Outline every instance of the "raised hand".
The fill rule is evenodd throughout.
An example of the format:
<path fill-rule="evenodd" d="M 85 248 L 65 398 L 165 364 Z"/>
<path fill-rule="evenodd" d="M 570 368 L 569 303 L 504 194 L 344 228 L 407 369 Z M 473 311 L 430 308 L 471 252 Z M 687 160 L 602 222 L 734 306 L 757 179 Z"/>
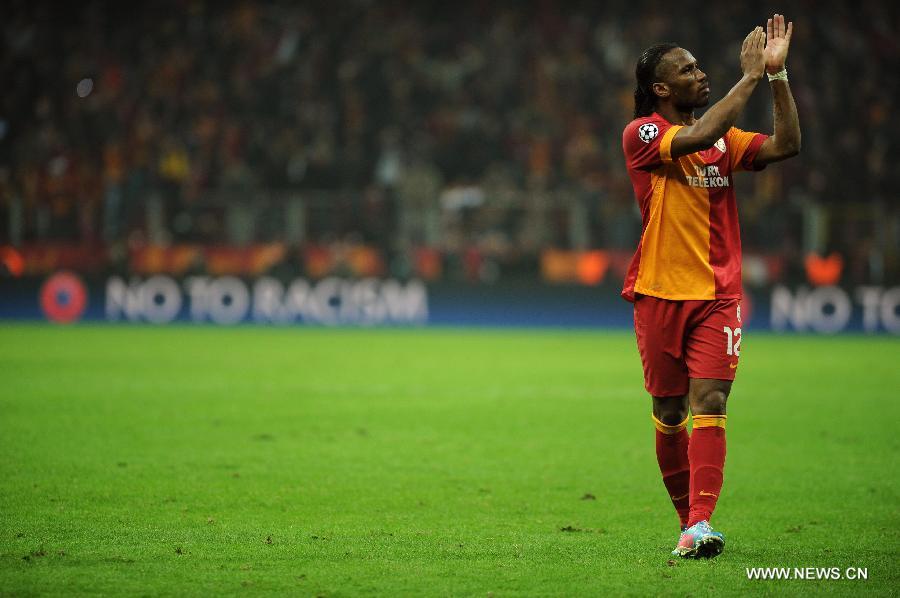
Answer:
<path fill-rule="evenodd" d="M 784 69 L 792 34 L 792 22 L 789 22 L 785 28 L 785 20 L 783 15 L 775 14 L 774 17 L 767 20 L 767 39 L 764 52 L 766 71 L 771 74 L 777 73 Z"/>
<path fill-rule="evenodd" d="M 764 58 L 764 51 L 766 39 L 765 31 L 761 27 L 757 27 L 747 35 L 742 45 L 740 60 L 743 73 L 758 79 L 762 77 L 766 66 Z"/>

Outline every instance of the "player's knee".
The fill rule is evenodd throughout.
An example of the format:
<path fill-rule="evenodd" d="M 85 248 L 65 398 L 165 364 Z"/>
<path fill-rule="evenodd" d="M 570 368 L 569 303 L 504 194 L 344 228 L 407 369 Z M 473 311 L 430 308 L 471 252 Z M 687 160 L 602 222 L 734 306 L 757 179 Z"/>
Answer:
<path fill-rule="evenodd" d="M 653 406 L 653 413 L 656 418 L 664 424 L 674 426 L 678 425 L 685 421 L 688 415 L 688 407 L 686 397 L 668 397 L 662 398 L 654 397 Z"/>
<path fill-rule="evenodd" d="M 710 390 L 692 397 L 692 410 L 695 415 L 714 415 L 725 414 L 726 410 L 727 394 L 720 390 Z"/>
<path fill-rule="evenodd" d="M 675 409 L 671 410 L 663 411 L 655 416 L 663 423 L 670 426 L 676 426 L 682 423 L 686 419 L 688 414 L 687 409 L 682 410 L 680 409 Z"/>

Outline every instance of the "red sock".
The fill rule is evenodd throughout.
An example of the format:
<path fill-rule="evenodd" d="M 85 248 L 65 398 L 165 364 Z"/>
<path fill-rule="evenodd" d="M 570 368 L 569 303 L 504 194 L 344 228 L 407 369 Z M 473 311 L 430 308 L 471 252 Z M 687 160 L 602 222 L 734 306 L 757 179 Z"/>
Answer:
<path fill-rule="evenodd" d="M 666 425 L 654 417 L 654 421 L 656 425 L 656 451 L 658 462 L 664 483 L 674 506 L 677 512 L 682 526 L 686 525 L 689 517 L 690 497 L 690 465 L 688 459 L 688 452 L 689 436 L 686 429 L 687 419 L 680 424 L 673 426 Z"/>
<path fill-rule="evenodd" d="M 709 520 L 714 510 L 723 482 L 723 474 L 726 452 L 725 425 L 726 415 L 694 415 L 694 427 L 690 440 L 688 453 L 690 462 L 690 514 L 688 523 L 689 527 L 700 521 Z"/>

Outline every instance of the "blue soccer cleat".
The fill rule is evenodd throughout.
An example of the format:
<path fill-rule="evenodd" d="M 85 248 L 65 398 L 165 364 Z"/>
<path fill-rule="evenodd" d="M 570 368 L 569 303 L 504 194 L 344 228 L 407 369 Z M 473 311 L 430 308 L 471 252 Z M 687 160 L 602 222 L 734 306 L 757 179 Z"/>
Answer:
<path fill-rule="evenodd" d="M 723 534 L 712 529 L 707 521 L 702 521 L 683 531 L 676 548 L 672 553 L 673 556 L 679 556 L 683 558 L 711 558 L 719 555 L 724 550 L 725 539 Z"/>

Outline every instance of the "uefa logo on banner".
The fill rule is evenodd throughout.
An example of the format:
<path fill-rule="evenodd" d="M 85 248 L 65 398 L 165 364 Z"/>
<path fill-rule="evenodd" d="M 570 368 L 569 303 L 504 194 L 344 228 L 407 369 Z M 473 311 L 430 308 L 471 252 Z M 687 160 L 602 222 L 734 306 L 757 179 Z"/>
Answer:
<path fill-rule="evenodd" d="M 66 271 L 60 271 L 48 278 L 42 286 L 39 294 L 41 309 L 48 320 L 59 323 L 71 323 L 79 320 L 87 307 L 88 295 L 86 287 L 82 281 L 76 274 Z"/>

